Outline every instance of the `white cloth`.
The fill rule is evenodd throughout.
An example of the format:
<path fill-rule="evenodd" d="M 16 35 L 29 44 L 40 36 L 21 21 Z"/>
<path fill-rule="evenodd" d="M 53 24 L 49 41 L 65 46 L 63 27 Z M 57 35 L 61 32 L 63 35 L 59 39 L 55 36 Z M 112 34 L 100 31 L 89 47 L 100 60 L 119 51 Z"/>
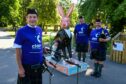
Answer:
<path fill-rule="evenodd" d="M 22 45 L 21 45 L 14 43 L 13 48 L 22 48 Z"/>
<path fill-rule="evenodd" d="M 26 25 L 29 26 L 31 28 L 36 28 L 36 26 L 34 26 L 34 27 L 29 24 Z"/>
<path fill-rule="evenodd" d="M 70 39 L 71 36 L 71 32 L 70 29 L 65 29 L 65 31 Z"/>
<path fill-rule="evenodd" d="M 57 48 L 57 45 L 55 43 L 52 47 L 52 50 L 51 55 L 55 56 L 54 55 Z"/>

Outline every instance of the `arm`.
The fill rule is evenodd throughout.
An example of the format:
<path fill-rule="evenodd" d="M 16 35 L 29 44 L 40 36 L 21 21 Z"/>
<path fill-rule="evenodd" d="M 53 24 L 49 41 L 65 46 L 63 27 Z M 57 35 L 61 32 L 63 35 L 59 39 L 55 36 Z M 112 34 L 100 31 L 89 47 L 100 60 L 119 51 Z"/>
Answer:
<path fill-rule="evenodd" d="M 74 40 L 76 44 L 76 25 L 73 33 L 74 33 Z"/>
<path fill-rule="evenodd" d="M 25 76 L 25 72 L 23 67 L 22 64 L 22 52 L 21 50 L 22 46 L 23 38 L 22 34 L 23 36 L 22 32 L 21 28 L 17 31 L 16 36 L 13 47 L 16 49 L 16 59 L 18 67 L 18 73 L 20 77 L 24 77 Z"/>
<path fill-rule="evenodd" d="M 111 38 L 109 32 L 106 30 L 104 30 L 106 38 L 107 39 L 100 38 L 99 41 L 102 42 L 108 42 Z"/>
<path fill-rule="evenodd" d="M 88 24 L 87 29 L 88 27 L 87 32 L 88 37 L 90 37 L 90 34 L 92 30 Z"/>
<path fill-rule="evenodd" d="M 16 48 L 16 59 L 18 67 L 18 72 L 20 77 L 24 77 L 25 75 L 25 71 L 22 64 L 21 59 L 22 59 L 21 52 L 21 48 Z"/>
<path fill-rule="evenodd" d="M 76 40 L 76 33 L 74 33 L 74 40 Z"/>
<path fill-rule="evenodd" d="M 109 38 L 103 39 L 104 38 L 99 38 L 99 41 L 102 42 L 108 42 L 110 40 L 110 36 Z"/>

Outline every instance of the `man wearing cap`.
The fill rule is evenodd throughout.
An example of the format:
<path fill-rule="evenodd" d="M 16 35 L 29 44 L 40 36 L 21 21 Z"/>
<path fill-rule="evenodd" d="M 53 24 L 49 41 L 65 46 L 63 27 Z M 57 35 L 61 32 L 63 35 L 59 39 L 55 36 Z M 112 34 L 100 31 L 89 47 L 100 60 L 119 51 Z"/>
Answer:
<path fill-rule="evenodd" d="M 78 52 L 78 60 L 81 61 L 81 56 L 82 58 L 83 56 L 83 60 L 82 61 L 85 62 L 86 54 L 86 53 L 88 50 L 88 39 L 89 33 L 88 35 L 89 29 L 88 25 L 84 22 L 84 18 L 81 16 L 79 16 L 79 24 L 76 25 L 74 30 L 74 34 L 76 46 L 76 52 Z"/>
<path fill-rule="evenodd" d="M 44 59 L 43 58 L 42 40 L 42 31 L 40 27 L 36 26 L 36 23 L 38 19 L 38 15 L 36 10 L 34 9 L 28 9 L 27 12 L 26 19 L 27 25 L 26 25 L 19 29 L 18 30 L 16 34 L 16 37 L 14 43 L 14 47 L 16 50 L 16 59 L 18 67 L 18 77 L 17 84 L 42 84 L 42 75 L 41 64 L 42 64 Z"/>
<path fill-rule="evenodd" d="M 94 71 L 92 75 L 92 76 L 97 77 L 101 77 L 102 70 L 103 66 L 103 63 L 106 59 L 106 53 L 107 47 L 107 43 L 110 39 L 110 38 L 109 34 L 107 30 L 101 27 L 101 23 L 100 19 L 97 19 L 95 23 L 96 27 L 96 28 L 92 30 L 90 36 L 90 40 L 91 54 L 91 59 L 95 60 L 94 61 Z"/>

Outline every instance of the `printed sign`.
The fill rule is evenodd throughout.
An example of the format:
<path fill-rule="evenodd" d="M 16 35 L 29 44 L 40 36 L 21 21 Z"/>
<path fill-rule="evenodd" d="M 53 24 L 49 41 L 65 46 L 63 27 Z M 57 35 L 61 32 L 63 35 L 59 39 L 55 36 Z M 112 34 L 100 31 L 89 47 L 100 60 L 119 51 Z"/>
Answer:
<path fill-rule="evenodd" d="M 123 51 L 124 47 L 122 43 L 115 42 L 113 45 L 113 50 L 122 51 Z"/>

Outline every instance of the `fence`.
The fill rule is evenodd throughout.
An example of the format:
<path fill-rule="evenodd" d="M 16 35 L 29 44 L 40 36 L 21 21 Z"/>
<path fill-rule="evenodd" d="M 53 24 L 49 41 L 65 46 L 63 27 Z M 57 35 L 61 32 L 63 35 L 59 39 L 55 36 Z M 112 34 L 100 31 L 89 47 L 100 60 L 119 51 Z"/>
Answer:
<path fill-rule="evenodd" d="M 112 37 L 111 51 L 110 59 L 115 62 L 119 63 L 124 64 L 126 63 L 126 34 L 119 32 L 113 39 Z"/>

